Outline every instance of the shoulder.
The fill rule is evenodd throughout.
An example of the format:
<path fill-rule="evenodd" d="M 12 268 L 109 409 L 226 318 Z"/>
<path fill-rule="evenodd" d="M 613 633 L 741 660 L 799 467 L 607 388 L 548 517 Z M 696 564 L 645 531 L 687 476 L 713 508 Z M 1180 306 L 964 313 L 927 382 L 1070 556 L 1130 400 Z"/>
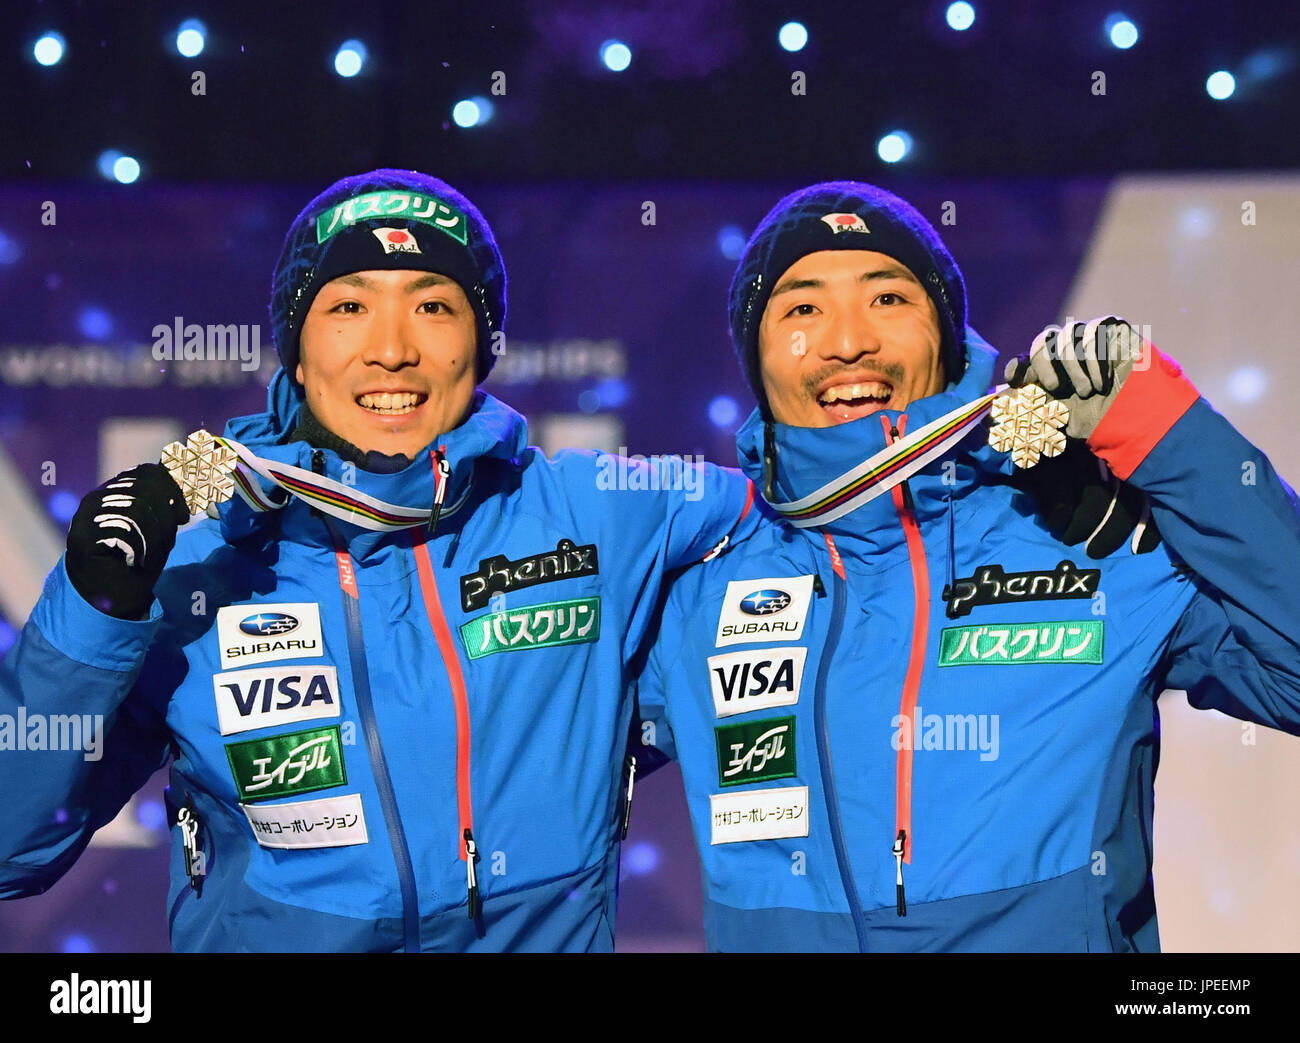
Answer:
<path fill-rule="evenodd" d="M 197 546 L 209 546 L 225 542 L 219 519 L 204 516 L 194 520 L 177 534 L 177 547 L 187 544 L 193 544 Z"/>
<path fill-rule="evenodd" d="M 809 568 L 803 559 L 807 551 L 807 536 L 783 522 L 769 517 L 754 509 L 747 514 L 745 522 L 716 556 L 690 565 L 672 574 L 668 600 L 680 614 L 687 615 L 706 606 L 713 595 L 726 590 L 729 584 L 779 572 L 786 574 L 805 574 Z"/>
<path fill-rule="evenodd" d="M 227 545 L 221 531 L 220 522 L 209 518 L 203 518 L 182 529 L 177 535 L 175 545 L 168 558 L 167 569 L 171 569 L 201 562 L 209 558 L 214 552 Z"/>
<path fill-rule="evenodd" d="M 597 450 L 563 449 L 549 456 L 538 447 L 529 446 L 516 459 L 514 468 L 519 477 L 517 491 L 520 509 L 549 514 L 570 515 L 594 521 L 605 515 L 609 508 L 604 491 L 617 487 L 606 480 L 606 475 L 614 473 L 618 457 Z"/>
<path fill-rule="evenodd" d="M 232 544 L 224 538 L 219 521 L 204 518 L 180 532 L 155 591 L 167 614 L 179 609 L 187 613 L 191 610 L 190 601 L 200 590 L 208 597 L 220 596 L 226 592 L 252 586 L 252 576 L 268 568 L 273 568 L 279 549 L 272 549 L 275 542 L 270 533 Z"/>

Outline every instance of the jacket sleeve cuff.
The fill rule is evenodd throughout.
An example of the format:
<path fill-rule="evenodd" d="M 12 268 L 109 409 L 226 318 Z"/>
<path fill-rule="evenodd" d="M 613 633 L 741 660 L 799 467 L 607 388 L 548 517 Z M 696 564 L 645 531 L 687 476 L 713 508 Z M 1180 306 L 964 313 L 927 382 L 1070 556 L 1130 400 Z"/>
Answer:
<path fill-rule="evenodd" d="M 1110 470 L 1122 480 L 1127 480 L 1161 439 L 1200 396 L 1174 360 L 1164 355 L 1148 342 L 1144 347 L 1150 358 L 1145 366 L 1131 370 L 1120 392 L 1086 442 L 1090 449 L 1108 464 Z"/>
<path fill-rule="evenodd" d="M 83 665 L 114 671 L 130 671 L 139 665 L 157 633 L 163 615 L 160 603 L 154 599 L 147 619 L 139 621 L 119 619 L 101 612 L 84 600 L 67 575 L 64 556 L 46 579 L 42 595 L 32 612 L 31 621 L 53 647 L 70 659 Z"/>

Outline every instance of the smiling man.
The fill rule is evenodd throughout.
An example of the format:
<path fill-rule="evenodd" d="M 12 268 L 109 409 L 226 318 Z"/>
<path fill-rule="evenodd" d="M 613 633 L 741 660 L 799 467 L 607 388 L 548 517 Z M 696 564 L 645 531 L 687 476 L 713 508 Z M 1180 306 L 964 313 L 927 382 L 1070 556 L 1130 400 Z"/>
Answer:
<path fill-rule="evenodd" d="M 0 673 L 0 713 L 101 715 L 108 722 L 103 759 L 91 762 L 78 750 L 0 750 L 0 898 L 41 893 L 70 868 L 91 837 L 170 755 L 173 838 L 169 924 L 175 949 L 232 951 L 611 950 L 625 746 L 631 712 L 626 669 L 645 639 L 665 571 L 699 560 L 737 529 L 752 492 L 740 474 L 705 465 L 673 487 L 645 481 L 610 490 L 600 481 L 608 456 L 569 450 L 549 459 L 528 444 L 524 418 L 478 387 L 495 361 L 505 318 L 505 268 L 490 229 L 474 205 L 444 182 L 412 171 L 379 170 L 340 181 L 308 204 L 291 226 L 273 278 L 271 320 L 282 367 L 272 382 L 267 412 L 230 421 L 225 435 L 238 454 L 237 497 L 176 537 L 187 516 L 178 486 L 158 464 L 135 468 L 88 495 L 71 524 L 67 550 Z"/>
<path fill-rule="evenodd" d="M 644 737 L 680 762 L 704 875 L 706 937 L 713 950 L 1150 951 L 1160 947 L 1151 877 L 1153 785 L 1159 742 L 1155 700 L 1165 688 L 1185 688 L 1192 705 L 1300 733 L 1300 522 L 1294 496 L 1263 455 L 1208 406 L 1174 364 L 1118 319 L 1047 328 L 1007 373 L 1013 383 L 1034 382 L 1069 406 L 1073 447 L 1147 495 L 1165 545 L 1152 547 L 1143 522 L 1132 541 L 1085 560 L 1036 518 L 1007 456 L 991 448 L 984 424 L 996 355 L 966 324 L 966 290 L 958 267 L 932 226 L 904 200 L 866 184 L 834 181 L 786 196 L 755 230 L 731 283 L 731 336 L 758 405 L 736 436 L 742 467 L 762 489 L 770 524 L 723 558 L 692 568 L 674 582 L 639 691 Z"/>
<path fill-rule="evenodd" d="M 760 344 L 798 346 L 800 350 L 767 350 L 759 352 L 763 386 L 770 389 L 769 408 L 787 424 L 804 427 L 822 427 L 860 418 L 883 409 L 898 409 L 943 390 L 943 375 L 937 307 L 909 269 L 879 252 L 855 250 L 820 251 L 804 256 L 790 266 L 774 288 L 759 329 Z M 872 321 L 859 330 L 864 301 L 872 313 Z"/>
<path fill-rule="evenodd" d="M 477 384 L 475 361 L 476 326 L 474 313 L 459 283 L 444 275 L 397 270 L 343 275 L 327 283 L 317 295 L 304 322 L 302 341 L 311 346 L 295 368 L 296 381 L 308 389 L 306 403 L 321 428 L 352 444 L 378 447 L 376 451 L 413 458 L 428 445 L 433 434 L 455 429 L 467 413 Z M 408 337 L 402 327 L 412 314 L 430 348 L 422 351 L 418 338 Z"/>

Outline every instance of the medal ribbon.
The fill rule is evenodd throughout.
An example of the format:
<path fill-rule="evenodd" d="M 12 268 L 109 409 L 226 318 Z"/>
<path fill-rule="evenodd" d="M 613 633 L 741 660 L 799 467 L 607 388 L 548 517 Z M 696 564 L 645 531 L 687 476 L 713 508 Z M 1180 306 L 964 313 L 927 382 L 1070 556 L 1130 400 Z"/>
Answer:
<path fill-rule="evenodd" d="M 295 466 L 261 458 L 236 441 L 228 438 L 215 439 L 233 450 L 238 458 L 234 474 L 235 490 L 253 510 L 261 512 L 283 508 L 291 495 L 340 520 L 375 531 L 392 532 L 429 523 L 433 508 L 421 510 L 391 504 L 330 478 Z M 264 492 L 254 475 L 259 476 L 286 493 L 277 502 L 275 497 Z M 468 497 L 469 484 L 455 503 L 442 509 L 440 517 L 447 517 L 460 508 Z"/>
<path fill-rule="evenodd" d="M 990 411 L 993 401 L 1001 392 L 1000 388 L 970 403 L 962 405 L 882 450 L 801 499 L 789 502 L 770 504 L 775 511 L 796 527 L 807 528 L 823 525 L 841 518 L 881 495 L 946 453 L 966 436 Z"/>

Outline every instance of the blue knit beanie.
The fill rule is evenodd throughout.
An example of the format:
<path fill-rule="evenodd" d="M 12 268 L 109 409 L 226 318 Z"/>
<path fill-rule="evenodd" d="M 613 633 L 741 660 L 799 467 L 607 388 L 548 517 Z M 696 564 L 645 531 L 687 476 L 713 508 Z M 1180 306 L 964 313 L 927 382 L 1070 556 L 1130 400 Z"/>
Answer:
<path fill-rule="evenodd" d="M 967 313 L 965 286 L 960 270 L 932 225 L 906 201 L 877 187 L 850 180 L 816 184 L 787 195 L 767 214 L 749 240 L 730 286 L 729 313 L 732 340 L 746 377 L 765 417 L 770 417 L 758 360 L 759 325 L 772 289 L 785 271 L 805 255 L 824 250 L 868 250 L 882 253 L 904 264 L 916 277 L 936 305 L 941 335 L 940 355 L 947 381 L 959 379 L 965 367 L 964 335 Z"/>
<path fill-rule="evenodd" d="M 310 202 L 295 219 L 286 237 L 273 277 L 270 318 L 275 347 L 286 373 L 295 384 L 302 323 L 318 290 L 332 279 L 359 271 L 412 269 L 439 273 L 457 281 L 475 312 L 477 335 L 476 380 L 485 380 L 495 360 L 493 334 L 503 331 L 506 313 L 506 272 L 490 227 L 472 202 L 443 181 L 415 171 L 379 169 L 339 180 Z"/>

